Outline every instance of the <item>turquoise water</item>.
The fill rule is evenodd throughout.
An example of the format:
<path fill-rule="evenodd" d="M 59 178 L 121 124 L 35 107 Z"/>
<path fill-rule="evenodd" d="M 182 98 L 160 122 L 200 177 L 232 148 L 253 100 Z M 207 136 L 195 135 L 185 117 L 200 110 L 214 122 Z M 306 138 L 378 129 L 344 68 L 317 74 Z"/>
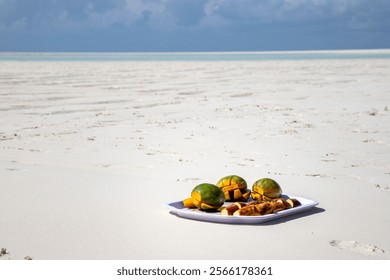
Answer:
<path fill-rule="evenodd" d="M 365 51 L 361 52 L 351 51 L 345 51 L 339 52 L 335 51 L 307 52 L 247 52 L 225 53 L 221 52 L 209 53 L 132 53 L 0 53 L 0 61 L 89 61 L 255 61 L 278 60 L 307 60 L 330 59 L 390 59 L 390 50 L 378 52 L 374 51 Z"/>

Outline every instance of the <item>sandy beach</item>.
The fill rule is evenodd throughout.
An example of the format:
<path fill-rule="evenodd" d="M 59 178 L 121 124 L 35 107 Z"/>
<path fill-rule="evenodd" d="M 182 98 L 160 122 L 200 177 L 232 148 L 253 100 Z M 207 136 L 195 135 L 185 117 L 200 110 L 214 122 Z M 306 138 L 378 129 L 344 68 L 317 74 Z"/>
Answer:
<path fill-rule="evenodd" d="M 390 59 L 363 59 L 323 60 L 241 61 L 194 61 L 42 62 L 0 61 L 0 248 L 6 249 L 0 260 L 29 258 L 46 260 L 91 259 L 300 259 L 358 259 L 371 260 L 390 259 Z M 258 179 L 269 176 L 279 182 L 284 193 L 319 200 L 319 205 L 310 211 L 259 225 L 233 225 L 203 222 L 180 218 L 169 213 L 163 204 L 187 198 L 194 186 L 204 182 L 215 183 L 221 178 L 233 174 L 243 176 L 250 186 Z"/>

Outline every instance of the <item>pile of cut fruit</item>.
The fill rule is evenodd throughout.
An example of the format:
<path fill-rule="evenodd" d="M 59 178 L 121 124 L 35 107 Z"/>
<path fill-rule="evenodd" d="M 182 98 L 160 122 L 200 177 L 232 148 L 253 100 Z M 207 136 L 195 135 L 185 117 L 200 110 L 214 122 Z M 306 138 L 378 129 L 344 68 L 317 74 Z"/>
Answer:
<path fill-rule="evenodd" d="M 246 181 L 242 177 L 235 175 L 232 175 L 221 178 L 216 184 L 204 183 L 198 185 L 191 191 L 191 197 L 183 200 L 183 205 L 188 208 L 196 208 L 200 210 L 209 212 L 214 211 L 219 211 L 222 215 L 245 216 L 260 216 L 299 206 L 302 204 L 296 199 L 285 196 L 282 197 L 282 189 L 278 183 L 274 180 L 269 178 L 263 178 L 256 181 L 252 186 L 252 190 L 248 189 Z"/>

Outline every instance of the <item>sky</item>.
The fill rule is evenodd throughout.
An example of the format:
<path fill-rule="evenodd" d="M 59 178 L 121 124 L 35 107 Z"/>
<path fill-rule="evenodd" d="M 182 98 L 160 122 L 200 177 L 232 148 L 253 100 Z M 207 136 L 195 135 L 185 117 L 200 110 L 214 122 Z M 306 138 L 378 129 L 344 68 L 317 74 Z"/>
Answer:
<path fill-rule="evenodd" d="M 297 50 L 371 49 L 390 48 L 390 0 L 384 0 L 104 0 L 0 0 L 0 51 L 5 52 L 31 51 L 54 52 L 158 52 L 177 51 L 181 52 L 204 51 L 272 51 Z"/>

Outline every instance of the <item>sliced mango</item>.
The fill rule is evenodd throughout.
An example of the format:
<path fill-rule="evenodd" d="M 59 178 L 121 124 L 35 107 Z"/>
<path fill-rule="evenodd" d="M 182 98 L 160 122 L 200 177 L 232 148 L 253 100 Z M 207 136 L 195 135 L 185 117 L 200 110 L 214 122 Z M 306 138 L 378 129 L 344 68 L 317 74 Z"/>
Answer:
<path fill-rule="evenodd" d="M 184 199 L 183 202 L 184 207 L 189 208 L 196 208 L 196 207 L 192 198 L 190 197 L 191 198 Z"/>
<path fill-rule="evenodd" d="M 245 180 L 241 177 L 236 175 L 231 175 L 222 178 L 217 182 L 217 186 L 223 191 L 225 198 L 226 201 L 234 201 L 247 200 L 249 197 L 250 190 L 247 189 L 247 184 Z"/>

